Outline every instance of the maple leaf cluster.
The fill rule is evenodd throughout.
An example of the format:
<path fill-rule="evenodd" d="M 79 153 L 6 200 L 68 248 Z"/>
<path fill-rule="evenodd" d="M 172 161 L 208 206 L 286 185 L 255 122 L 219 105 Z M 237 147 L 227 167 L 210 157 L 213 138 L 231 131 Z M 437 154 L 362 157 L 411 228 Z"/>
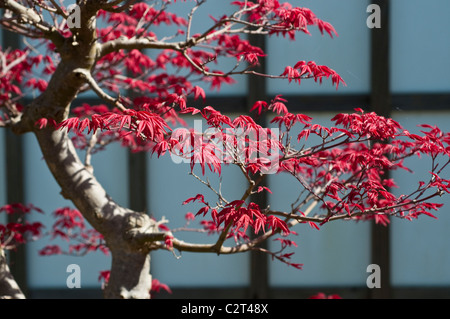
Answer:
<path fill-rule="evenodd" d="M 15 203 L 9 204 L 0 207 L 0 214 L 3 213 L 14 216 L 15 221 L 7 222 L 4 224 L 0 224 L 0 248 L 7 250 L 16 249 L 18 245 L 23 244 L 30 240 L 35 240 L 41 236 L 44 225 L 39 222 L 32 222 L 26 221 L 24 217 L 34 211 L 39 213 L 43 212 L 38 208 L 31 204 L 25 205 L 21 203 Z"/>
<path fill-rule="evenodd" d="M 20 114 L 23 110 L 23 106 L 20 102 L 20 100 L 23 96 L 22 85 L 39 89 L 44 90 L 46 86 L 45 80 L 27 79 L 26 75 L 30 73 L 36 66 L 40 64 L 43 58 L 42 55 L 31 56 L 29 50 L 23 50 L 17 49 L 13 50 L 9 49 L 4 50 L 0 47 L 0 127 L 5 125 L 10 121 L 13 116 Z"/>
<path fill-rule="evenodd" d="M 69 243 L 67 251 L 63 250 L 59 244 L 46 246 L 39 251 L 39 255 L 56 255 L 58 254 L 83 255 L 89 252 L 100 250 L 105 254 L 109 253 L 103 241 L 103 236 L 95 230 L 87 227 L 83 216 L 78 210 L 67 207 L 57 209 L 52 213 L 55 219 L 50 231 L 46 232 L 44 224 L 39 221 L 28 221 L 25 217 L 33 212 L 44 214 L 41 209 L 31 204 L 13 203 L 0 207 L 0 212 L 12 216 L 15 221 L 0 224 L 0 243 L 2 248 L 7 250 L 16 249 L 18 245 L 37 240 L 46 236 L 50 236 L 50 241 L 58 238 Z"/>
<path fill-rule="evenodd" d="M 104 245 L 103 236 L 94 229 L 87 227 L 83 216 L 78 210 L 65 207 L 56 209 L 53 213 L 55 220 L 49 233 L 50 236 L 50 240 L 61 239 L 68 243 L 68 249 L 64 251 L 60 244 L 51 245 L 47 245 L 39 251 L 39 255 L 46 256 L 62 254 L 75 255 L 82 255 L 99 250 L 108 256 L 110 250 Z"/>
<path fill-rule="evenodd" d="M 317 293 L 317 294 L 310 297 L 308 298 L 311 299 L 342 299 L 339 295 L 335 294 L 327 295 L 325 293 L 321 292 Z"/>
<path fill-rule="evenodd" d="M 302 31 L 303 33 L 310 34 L 308 27 L 313 26 L 317 26 L 322 34 L 326 32 L 332 37 L 337 34 L 335 28 L 329 23 L 318 18 L 310 9 L 306 8 L 294 7 L 288 3 L 281 3 L 276 0 L 264 0 L 255 2 L 247 1 L 236 1 L 232 3 L 244 8 L 254 8 L 253 10 L 249 10 L 249 21 L 259 25 L 270 23 L 270 30 L 269 34 L 281 34 L 284 36 L 288 35 L 293 40 L 295 39 L 296 31 Z"/>

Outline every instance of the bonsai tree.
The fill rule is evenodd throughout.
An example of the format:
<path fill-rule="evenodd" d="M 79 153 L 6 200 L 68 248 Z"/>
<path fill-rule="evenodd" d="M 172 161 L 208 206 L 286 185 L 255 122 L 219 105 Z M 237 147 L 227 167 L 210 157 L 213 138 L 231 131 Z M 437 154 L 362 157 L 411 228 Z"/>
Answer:
<path fill-rule="evenodd" d="M 0 0 L 4 12 L 0 22 L 3 28 L 29 39 L 25 48 L 3 48 L 0 52 L 0 125 L 17 134 L 34 134 L 48 167 L 61 189 L 61 195 L 72 202 L 75 208 L 62 207 L 54 210 L 55 222 L 51 230 L 52 236 L 81 240 L 70 247 L 73 252 L 101 249 L 112 256 L 110 272 L 105 273 L 105 298 L 149 298 L 152 285 L 149 253 L 153 251 L 208 253 L 224 255 L 256 250 L 297 268 L 302 265 L 292 261 L 292 252 L 285 250 L 295 245 L 288 235 L 295 235 L 296 224 L 306 224 L 316 228 L 336 220 L 373 220 L 386 225 L 390 216 L 413 220 L 420 215 L 431 215 L 441 206 L 433 200 L 448 191 L 449 181 L 441 174 L 449 162 L 449 135 L 427 124 L 421 136 L 410 133 L 394 120 L 359 109 L 350 114 L 338 114 L 332 118 L 333 126 L 327 127 L 317 124 L 308 115 L 289 113 L 287 101 L 281 95 L 255 102 L 250 112 L 231 118 L 218 106 L 205 105 L 206 91 L 234 83 L 237 75 L 278 79 L 300 84 L 304 81 L 329 82 L 337 88 L 346 83 L 332 68 L 299 58 L 298 63 L 286 67 L 277 74 L 264 74 L 257 67 L 267 54 L 247 39 L 247 35 L 280 36 L 293 40 L 317 27 L 322 34 L 333 37 L 338 34 L 331 24 L 320 19 L 311 10 L 275 0 L 231 1 L 230 12 L 216 17 L 198 14 L 207 0 L 186 1 L 82 0 L 67 6 L 60 0 L 40 1 Z M 206 244 L 183 241 L 165 218 L 158 220 L 147 214 L 121 206 L 111 198 L 96 178 L 91 163 L 91 155 L 112 143 L 118 143 L 134 152 L 150 152 L 154 157 L 169 156 L 190 163 L 192 177 L 204 186 L 205 193 L 194 194 L 181 203 L 179 215 L 190 221 L 198 221 L 198 228 L 184 229 L 204 232 L 211 242 Z M 43 224 L 21 221 L 1 225 L 0 296 L 19 298 L 24 296 L 9 272 L 4 251 L 42 234 Z M 253 201 L 253 194 L 264 192 L 277 197 L 263 182 L 268 174 L 291 174 L 298 183 L 299 197 L 286 212 L 276 207 L 264 207 Z M 396 196 L 390 191 L 396 181 L 385 177 L 392 170 L 405 169 L 404 160 L 413 156 L 429 156 L 432 160 L 428 180 L 419 181 L 416 190 Z M 238 198 L 227 198 L 203 176 L 209 171 L 220 177 L 223 166 L 236 166 L 246 180 L 245 190 Z M 26 214 L 40 209 L 27 203 L 10 203 L 0 208 L 1 213 Z M 102 102 L 97 105 L 79 103 L 77 95 L 92 90 Z M 203 119 L 207 128 L 200 132 L 186 125 L 185 118 Z M 270 238 L 280 241 L 282 249 L 274 253 L 261 245 Z M 61 247 L 54 245 L 45 247 L 40 253 L 45 255 L 62 253 Z M 204 31 L 193 33 L 193 23 L 198 20 L 207 21 Z M 174 6 L 186 6 L 188 14 L 180 16 L 170 12 Z M 194 202 L 202 206 L 197 212 L 189 213 L 189 206 Z M 212 192 L 217 202 L 206 201 L 206 192 Z M 270 128 L 265 128 L 262 115 L 271 120 Z M 25 102 L 24 95 L 34 91 L 34 98 Z M 85 220 L 93 227 L 87 231 Z M 199 167 L 202 174 L 193 171 Z"/>

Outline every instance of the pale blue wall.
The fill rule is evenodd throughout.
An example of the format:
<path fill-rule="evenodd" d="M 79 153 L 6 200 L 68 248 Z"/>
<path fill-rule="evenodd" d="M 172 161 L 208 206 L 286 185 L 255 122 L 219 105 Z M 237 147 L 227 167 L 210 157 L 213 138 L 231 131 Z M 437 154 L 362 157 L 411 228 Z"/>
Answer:
<path fill-rule="evenodd" d="M 270 284 L 274 286 L 332 286 L 347 285 L 364 286 L 368 274 L 366 270 L 370 262 L 370 224 L 342 221 L 334 221 L 321 226 L 319 230 L 314 229 L 308 224 L 299 224 L 293 229 L 299 235 L 289 237 L 297 243 L 298 247 L 285 250 L 288 252 L 295 252 L 292 262 L 303 263 L 303 270 L 298 270 L 277 261 L 269 263 L 270 275 Z M 270 207 L 275 210 L 290 211 L 292 203 L 296 200 L 303 189 L 299 182 L 290 175 L 281 174 L 279 175 L 269 175 L 268 182 L 273 194 L 268 196 Z M 330 113 L 304 113 L 313 118 L 312 123 L 327 126 L 331 124 L 330 120 L 334 115 Z M 293 143 L 296 144 L 294 136 L 299 133 L 302 125 L 296 125 L 292 131 Z M 321 142 L 312 135 L 308 140 L 307 147 Z M 270 241 L 269 244 L 274 252 L 280 247 L 279 243 Z M 309 214 L 312 216 L 317 213 L 324 213 L 316 208 Z"/>
<path fill-rule="evenodd" d="M 326 65 L 338 72 L 347 84 L 346 88 L 341 86 L 338 90 L 331 83 L 331 79 L 325 80 L 322 85 L 315 83 L 313 79 L 302 81 L 301 86 L 293 82 L 289 84 L 283 80 L 275 80 L 267 82 L 270 95 L 285 94 L 328 94 L 368 93 L 370 88 L 370 31 L 365 24 L 368 16 L 366 12 L 369 1 L 365 0 L 348 0 L 344 1 L 332 0 L 310 0 L 292 4 L 309 8 L 321 19 L 331 23 L 335 28 L 339 36 L 332 39 L 326 33 L 323 37 L 318 30 L 312 27 L 310 29 L 311 35 L 298 34 L 295 42 L 279 37 L 272 37 L 267 41 L 268 49 L 267 67 L 270 74 L 278 75 L 282 73 L 286 65 L 293 66 L 300 60 L 313 61 L 320 65 Z"/>
<path fill-rule="evenodd" d="M 277 261 L 269 263 L 270 275 L 270 285 L 276 287 L 331 286 L 365 286 L 368 274 L 366 270 L 370 262 L 370 223 L 360 223 L 344 221 L 336 221 L 322 226 L 320 230 L 313 229 L 307 224 L 299 224 L 293 229 L 300 235 L 290 237 L 299 245 L 294 249 L 287 249 L 286 252 L 295 252 L 291 261 L 304 264 L 301 271 Z M 279 248 L 279 244 L 271 244 L 274 250 Z M 280 187 L 276 184 L 271 188 L 276 190 Z M 277 201 L 283 201 L 282 196 Z"/>
<path fill-rule="evenodd" d="M 450 87 L 450 21 L 448 17 L 450 13 L 450 2 L 446 0 L 423 1 L 419 0 L 390 0 L 391 8 L 391 88 L 394 93 L 439 92 L 450 92 Z"/>
<path fill-rule="evenodd" d="M 65 271 L 68 265 L 74 263 L 80 265 L 82 274 L 81 281 L 82 287 L 99 286 L 98 278 L 100 270 L 110 270 L 110 257 L 105 256 L 101 253 L 93 253 L 80 258 L 59 255 L 42 257 L 37 252 L 47 244 L 56 244 L 47 237 L 27 245 L 27 262 L 34 267 L 27 267 L 30 288 L 55 287 L 65 288 L 68 273 Z M 44 215 L 35 214 L 31 219 L 42 221 L 49 231 L 54 221 L 50 214 L 56 209 L 65 206 L 74 207 L 70 202 L 62 198 L 59 187 L 50 173 L 43 159 L 42 154 L 33 135 L 27 134 L 25 138 L 24 146 L 25 154 L 25 194 L 26 202 L 32 203 L 45 211 Z M 128 196 L 127 192 L 128 184 L 127 151 L 119 146 L 114 144 L 105 151 L 94 155 L 92 163 L 96 173 L 97 178 L 115 201 L 122 205 L 128 205 Z M 64 242 L 59 242 L 64 248 Z M 81 151 L 80 155 L 85 154 Z"/>
<path fill-rule="evenodd" d="M 393 219 L 391 227 L 391 237 L 392 281 L 393 285 L 450 285 L 450 255 L 449 251 L 450 237 L 450 194 L 438 198 L 434 201 L 445 204 L 438 212 L 434 212 L 437 220 L 423 215 L 418 220 L 410 221 Z M 450 132 L 450 112 L 446 111 L 440 112 L 398 112 L 394 116 L 405 128 L 416 134 L 420 134 L 417 125 L 426 123 L 427 124 L 436 125 L 444 131 Z M 419 179 L 427 181 L 427 173 L 430 169 L 430 160 L 416 158 L 412 160 L 405 161 L 405 165 L 414 170 L 413 174 L 400 171 L 392 173 L 394 178 L 398 179 L 399 188 L 394 192 L 403 193 L 417 188 Z M 449 167 L 441 174 L 444 178 L 450 174 Z"/>
<path fill-rule="evenodd" d="M 191 35 L 203 32 L 214 25 L 214 21 L 209 17 L 211 16 L 217 19 L 221 17 L 225 14 L 231 14 L 240 7 L 230 5 L 231 1 L 219 0 L 221 1 L 207 1 L 197 9 L 193 17 L 192 22 Z M 204 88 L 207 96 L 230 95 L 242 95 L 247 93 L 247 77 L 240 75 L 232 77 L 238 82 L 232 85 L 223 84 L 219 92 L 215 88 L 212 92 L 210 89 L 210 84 L 198 82 L 194 82 L 194 85 L 198 85 Z M 187 20 L 188 15 L 195 4 L 195 1 L 177 1 L 175 4 L 174 2 L 167 8 L 168 12 L 176 13 Z M 220 59 L 217 64 L 213 63 L 208 64 L 211 70 L 221 70 L 225 72 L 231 71 L 235 66 L 237 61 L 234 57 Z M 151 30 L 156 33 L 160 39 L 165 36 L 169 37 L 174 34 L 174 30 L 179 28 L 175 26 L 169 27 L 164 26 Z M 180 36 L 177 40 L 184 40 L 186 36 Z M 186 28 L 182 27 L 183 31 Z M 245 36 L 240 36 L 244 38 Z"/>
<path fill-rule="evenodd" d="M 170 252 L 162 251 L 152 252 L 152 270 L 154 278 L 170 285 L 191 286 L 246 286 L 249 281 L 249 254 L 224 255 L 219 256 L 210 253 L 206 254 L 183 252 L 180 259 L 176 259 Z M 205 201 L 214 206 L 218 199 L 214 193 L 190 175 L 190 165 L 186 163 L 175 163 L 170 156 L 166 155 L 158 159 L 155 155 L 148 160 L 148 182 L 149 192 L 148 196 L 149 208 L 149 213 L 159 219 L 164 216 L 171 222 L 167 225 L 171 228 L 177 228 L 185 225 L 184 215 L 188 212 L 196 213 L 202 206 L 195 204 L 182 205 L 183 201 L 200 193 L 205 195 Z M 246 181 L 237 167 L 228 167 L 224 165 L 222 173 L 222 194 L 229 201 L 240 199 L 245 191 Z M 217 240 L 217 236 L 209 236 L 205 234 L 178 232 L 176 237 L 191 243 L 213 243 Z M 215 175 L 207 172 L 206 176 L 215 189 L 219 190 L 220 179 Z M 204 123 L 197 127 L 199 131 L 205 131 L 208 127 Z M 198 177 L 202 176 L 201 170 L 196 168 L 194 172 Z M 198 226 L 197 222 L 192 222 L 191 226 Z M 188 124 L 193 125 L 193 121 L 189 120 Z M 198 216 L 197 221 L 202 219 Z"/>

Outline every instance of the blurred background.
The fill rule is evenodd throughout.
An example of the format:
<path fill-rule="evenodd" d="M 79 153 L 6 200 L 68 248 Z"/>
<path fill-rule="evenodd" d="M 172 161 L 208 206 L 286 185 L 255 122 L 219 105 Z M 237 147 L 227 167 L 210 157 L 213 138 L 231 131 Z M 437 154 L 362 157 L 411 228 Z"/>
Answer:
<path fill-rule="evenodd" d="M 283 81 L 252 78 L 237 78 L 238 84 L 225 87 L 219 92 L 207 92 L 207 103 L 230 115 L 246 113 L 256 100 L 270 99 L 281 93 L 288 101 L 289 111 L 310 115 L 319 123 L 327 123 L 336 113 L 352 111 L 355 107 L 392 117 L 414 133 L 422 123 L 437 125 L 444 131 L 450 131 L 450 4 L 447 0 L 422 1 L 418 0 L 375 1 L 356 0 L 292 0 L 292 5 L 308 7 L 320 18 L 331 23 L 340 35 L 332 39 L 312 29 L 311 36 L 299 35 L 295 42 L 280 38 L 251 37 L 251 41 L 264 47 L 268 56 L 261 68 L 272 74 L 281 74 L 286 65 L 293 65 L 300 60 L 313 60 L 337 71 L 348 85 L 337 90 L 328 80 L 321 85 L 305 79 L 300 86 Z M 305 298 L 318 293 L 338 294 L 343 298 L 450 298 L 450 196 L 441 198 L 444 206 L 436 215 L 439 220 L 423 217 L 411 222 L 393 219 L 387 228 L 370 223 L 335 222 L 324 225 L 319 231 L 307 225 L 298 225 L 294 261 L 305 264 L 302 270 L 294 269 L 257 252 L 225 256 L 183 253 L 178 259 L 168 252 L 152 252 L 152 276 L 171 288 L 172 294 L 161 292 L 154 298 Z M 107 150 L 94 155 L 93 164 L 97 176 L 111 196 L 122 205 L 147 212 L 158 218 L 165 216 L 173 227 L 184 226 L 184 214 L 191 210 L 196 213 L 195 206 L 181 206 L 182 201 L 199 193 L 208 193 L 207 189 L 192 177 L 187 164 L 175 164 L 168 155 L 158 159 L 147 154 L 132 154 L 118 145 L 111 145 Z M 41 257 L 37 251 L 49 243 L 46 238 L 27 245 L 10 255 L 11 267 L 17 280 L 29 298 L 94 298 L 102 296 L 98 272 L 109 269 L 110 257 L 95 252 L 84 257 L 62 256 Z M 73 206 L 59 195 L 60 189 L 49 172 L 33 135 L 15 136 L 8 131 L 0 129 L 0 206 L 13 202 L 32 203 L 45 211 L 45 215 L 29 216 L 52 227 L 51 213 L 60 206 Z M 297 183 L 286 176 L 271 175 L 265 182 L 275 195 L 259 198 L 260 202 L 282 209 L 297 198 Z M 232 166 L 224 170 L 222 179 L 224 195 L 229 198 L 240 197 L 247 181 Z M 393 173 L 401 191 L 413 186 L 430 167 L 419 160 L 408 162 L 415 174 Z M 69 264 L 79 264 L 81 271 L 81 288 L 68 289 L 66 285 Z M 369 289 L 366 284 L 369 264 L 379 264 L 381 271 L 381 288 Z M 381 28 L 370 29 L 367 24 L 369 4 L 378 4 L 381 9 Z M 203 9 L 206 15 L 227 12 L 229 1 L 210 0 Z M 22 45 L 21 39 L 4 31 L 0 35 L 2 47 Z M 85 94 L 76 101 L 77 106 L 85 102 L 101 104 L 93 94 Z M 196 235 L 187 235 L 185 240 L 212 241 Z M 278 249 L 276 242 L 270 241 L 268 248 Z M 187 12 L 177 2 L 178 13 Z M 0 222 L 6 222 L 6 216 L 0 215 Z M 219 183 L 212 174 L 211 183 Z"/>

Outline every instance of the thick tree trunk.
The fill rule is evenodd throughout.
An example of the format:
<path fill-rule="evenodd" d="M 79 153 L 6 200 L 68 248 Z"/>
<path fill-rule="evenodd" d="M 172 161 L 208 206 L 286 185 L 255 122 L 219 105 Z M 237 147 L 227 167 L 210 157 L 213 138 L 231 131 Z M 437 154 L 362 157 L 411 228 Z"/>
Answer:
<path fill-rule="evenodd" d="M 3 249 L 0 246 L 0 299 L 24 299 L 25 297 L 20 288 L 13 277 L 8 266 L 6 257 Z"/>
<path fill-rule="evenodd" d="M 148 253 L 132 252 L 112 252 L 112 266 L 109 281 L 105 289 L 104 296 L 109 299 L 146 299 L 150 298 L 151 281 L 150 268 L 150 256 Z"/>
<path fill-rule="evenodd" d="M 103 233 L 105 226 L 112 227 L 111 222 L 115 215 L 121 216 L 126 212 L 111 199 L 92 173 L 86 168 L 79 158 L 71 140 L 65 130 L 43 129 L 35 132 L 38 141 L 44 158 L 50 171 L 61 188 L 61 193 L 63 197 L 72 201 L 75 205 L 94 228 Z M 110 223 L 106 224 L 107 220 Z"/>
<path fill-rule="evenodd" d="M 149 247 L 145 241 L 134 240 L 143 230 L 152 231 L 150 218 L 142 213 L 135 212 L 122 207 L 113 201 L 93 175 L 80 160 L 66 130 L 43 129 L 35 132 L 44 157 L 51 172 L 62 189 L 61 193 L 66 198 L 71 200 L 93 227 L 103 235 L 112 255 L 112 264 L 110 280 L 105 291 L 105 298 L 149 298 L 151 285 Z"/>

